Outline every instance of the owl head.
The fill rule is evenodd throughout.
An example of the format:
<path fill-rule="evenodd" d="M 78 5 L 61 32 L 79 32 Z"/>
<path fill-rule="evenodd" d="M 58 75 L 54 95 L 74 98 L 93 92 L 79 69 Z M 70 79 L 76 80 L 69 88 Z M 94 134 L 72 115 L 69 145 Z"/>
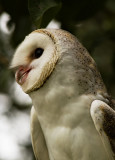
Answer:
<path fill-rule="evenodd" d="M 39 29 L 41 30 L 36 30 L 28 35 L 21 44 L 20 44 L 15 53 L 11 63 L 11 68 L 16 68 L 16 70 L 15 77 L 17 82 L 22 88 L 24 92 L 28 93 L 33 91 L 41 87 L 53 71 L 55 68 L 56 64 L 60 58 L 62 53 L 67 52 L 64 50 L 67 50 L 71 48 L 74 44 L 69 42 L 72 41 L 74 42 L 74 36 L 73 36 L 69 33 L 65 31 L 56 29 Z"/>
<path fill-rule="evenodd" d="M 97 90 L 104 88 L 100 74 L 97 69 L 94 61 L 91 57 L 87 51 L 77 39 L 77 38 L 68 32 L 60 29 L 38 29 L 40 30 L 36 30 L 29 34 L 19 46 L 16 51 L 12 60 L 11 64 L 11 68 L 16 68 L 16 72 L 15 77 L 17 82 L 22 88 L 25 93 L 29 93 L 33 91 L 37 90 L 42 86 L 49 80 L 50 75 L 55 72 L 57 71 L 59 72 L 55 74 L 55 77 L 53 81 L 59 81 L 60 85 L 62 83 L 67 86 L 73 84 L 74 89 L 76 85 L 76 89 L 77 91 L 79 87 L 79 92 L 83 91 L 84 92 L 90 92 L 96 89 Z"/>

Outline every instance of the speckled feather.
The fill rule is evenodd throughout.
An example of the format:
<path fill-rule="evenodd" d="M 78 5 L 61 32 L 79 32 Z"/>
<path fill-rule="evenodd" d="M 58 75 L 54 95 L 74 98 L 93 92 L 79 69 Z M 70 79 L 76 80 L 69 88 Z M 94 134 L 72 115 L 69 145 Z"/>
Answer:
<path fill-rule="evenodd" d="M 61 30 L 61 33 L 60 30 L 55 30 L 49 29 L 45 30 L 40 29 L 33 32 L 38 32 L 40 33 L 47 34 L 52 40 L 55 46 L 56 51 L 59 53 L 61 53 L 61 58 L 63 55 L 63 51 L 65 55 L 65 49 L 68 53 L 70 49 L 70 55 L 75 54 L 73 55 L 76 59 L 75 60 L 76 73 L 80 73 L 80 76 L 78 81 L 79 85 L 82 85 L 84 89 L 84 87 L 86 87 L 87 83 L 90 82 L 92 83 L 87 84 L 91 86 L 87 88 L 86 89 L 86 91 L 90 93 L 94 92 L 95 94 L 97 90 L 101 92 L 103 91 L 105 93 L 107 92 L 100 74 L 98 71 L 96 64 L 92 58 L 89 54 L 88 52 L 77 39 L 77 38 L 70 34 L 69 32 Z M 88 73 L 90 74 L 90 77 L 86 74 Z M 60 59 L 60 54 L 59 57 Z M 92 76 L 93 74 L 93 77 L 91 77 Z M 62 44 L 64 45 L 61 45 Z"/>

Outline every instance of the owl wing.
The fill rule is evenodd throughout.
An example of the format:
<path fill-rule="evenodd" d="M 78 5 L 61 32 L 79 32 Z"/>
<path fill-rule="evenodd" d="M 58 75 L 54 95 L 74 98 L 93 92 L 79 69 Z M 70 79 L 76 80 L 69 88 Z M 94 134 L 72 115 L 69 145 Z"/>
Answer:
<path fill-rule="evenodd" d="M 32 144 L 35 156 L 37 160 L 50 160 L 49 157 L 48 151 L 45 139 L 43 134 L 42 129 L 41 127 L 35 111 L 34 107 L 32 107 L 31 112 L 31 134 Z"/>
<path fill-rule="evenodd" d="M 98 131 L 99 134 L 101 138 L 104 145 L 105 149 L 108 154 L 108 156 L 109 160 L 115 160 L 115 111 L 108 105 L 102 101 L 98 100 L 94 100 L 91 105 L 90 113 L 97 131 Z"/>

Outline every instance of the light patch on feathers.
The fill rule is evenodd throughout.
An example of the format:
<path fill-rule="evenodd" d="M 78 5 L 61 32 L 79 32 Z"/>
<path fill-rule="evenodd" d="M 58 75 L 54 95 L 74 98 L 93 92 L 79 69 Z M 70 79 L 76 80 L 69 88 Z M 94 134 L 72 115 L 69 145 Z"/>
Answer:
<path fill-rule="evenodd" d="M 96 128 L 101 137 L 103 143 L 105 147 L 105 149 L 108 155 L 108 159 L 110 160 L 114 160 L 112 156 L 113 154 L 111 150 L 110 142 L 108 140 L 107 134 L 106 136 L 103 126 L 104 124 L 104 113 L 103 109 L 106 108 L 104 109 L 108 108 L 110 111 L 110 107 L 104 102 L 100 100 L 94 100 L 91 105 L 91 109 L 90 110 L 91 116 L 95 125 Z"/>
<path fill-rule="evenodd" d="M 102 105 L 102 101 L 98 100 L 94 100 L 91 105 L 91 109 L 90 112 L 93 120 L 95 124 L 97 130 L 101 133 L 101 131 L 102 125 L 104 120 L 103 113 L 100 109 L 100 108 L 96 106 L 101 106 Z"/>

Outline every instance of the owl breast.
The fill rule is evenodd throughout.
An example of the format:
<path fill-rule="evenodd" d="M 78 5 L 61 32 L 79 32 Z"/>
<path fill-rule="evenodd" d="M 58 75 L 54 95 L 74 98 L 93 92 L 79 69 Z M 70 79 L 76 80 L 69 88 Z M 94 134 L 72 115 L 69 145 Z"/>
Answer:
<path fill-rule="evenodd" d="M 92 100 L 95 97 L 86 96 L 82 96 L 76 99 L 75 96 L 72 100 L 68 100 L 65 104 L 63 103 L 61 98 L 65 98 L 61 96 L 57 98 L 58 104 L 56 102 L 56 98 L 55 96 L 55 101 L 50 100 L 50 102 L 48 102 L 44 103 L 44 106 L 39 106 L 42 108 L 39 110 L 40 116 L 38 117 L 42 126 L 43 132 L 44 133 L 48 148 L 49 148 L 49 152 L 51 160 L 61 160 L 59 159 L 66 160 L 97 160 L 107 160 L 107 156 L 104 148 L 100 138 L 95 128 L 93 123 L 89 112 L 90 104 Z M 45 117 L 42 113 L 44 107 L 45 109 Z M 34 104 L 37 110 L 38 106 Z"/>
<path fill-rule="evenodd" d="M 83 95 L 76 97 L 76 93 L 75 92 L 74 87 L 69 87 L 59 86 L 58 84 L 58 91 L 55 87 L 46 92 L 44 89 L 40 90 L 39 91 L 39 95 L 36 102 L 34 101 L 33 100 L 36 111 L 40 114 L 38 118 L 41 124 L 46 141 L 47 145 L 49 149 L 50 159 L 53 160 L 61 160 L 59 159 L 66 160 L 98 160 L 107 160 L 107 156 L 104 148 L 100 138 L 95 128 L 89 112 L 91 103 L 96 97 L 93 95 Z"/>

